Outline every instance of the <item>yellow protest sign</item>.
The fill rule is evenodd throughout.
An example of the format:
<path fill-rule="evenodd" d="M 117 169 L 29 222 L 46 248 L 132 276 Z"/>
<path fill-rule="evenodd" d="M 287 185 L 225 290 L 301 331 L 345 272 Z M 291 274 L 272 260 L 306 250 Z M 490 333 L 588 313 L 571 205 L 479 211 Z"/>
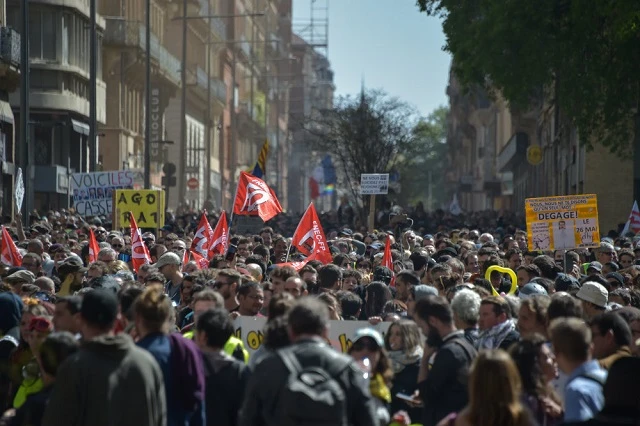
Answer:
<path fill-rule="evenodd" d="M 557 250 L 578 248 L 595 247 L 599 246 L 600 240 L 597 204 L 597 198 L 595 194 L 577 195 L 536 198 L 525 199 L 525 207 L 529 250 Z"/>
<path fill-rule="evenodd" d="M 113 225 L 114 229 L 130 227 L 129 213 L 130 211 L 133 215 L 139 228 L 159 228 L 164 226 L 165 198 L 164 191 L 158 190 L 115 190 L 113 205 L 114 206 Z"/>

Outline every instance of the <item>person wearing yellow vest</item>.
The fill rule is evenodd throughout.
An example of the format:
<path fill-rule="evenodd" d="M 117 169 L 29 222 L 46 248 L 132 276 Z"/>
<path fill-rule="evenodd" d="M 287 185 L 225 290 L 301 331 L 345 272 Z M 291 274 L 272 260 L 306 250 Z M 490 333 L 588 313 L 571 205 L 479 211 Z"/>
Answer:
<path fill-rule="evenodd" d="M 193 340 L 194 330 L 195 326 L 194 325 L 197 320 L 199 313 L 206 311 L 206 310 L 218 307 L 224 308 L 224 300 L 220 294 L 210 289 L 206 289 L 195 294 L 193 298 L 194 323 L 189 324 L 181 330 L 182 335 L 186 338 Z M 224 352 L 233 357 L 248 364 L 249 358 L 249 352 L 246 350 L 242 341 L 234 336 L 231 336 L 224 346 Z"/>

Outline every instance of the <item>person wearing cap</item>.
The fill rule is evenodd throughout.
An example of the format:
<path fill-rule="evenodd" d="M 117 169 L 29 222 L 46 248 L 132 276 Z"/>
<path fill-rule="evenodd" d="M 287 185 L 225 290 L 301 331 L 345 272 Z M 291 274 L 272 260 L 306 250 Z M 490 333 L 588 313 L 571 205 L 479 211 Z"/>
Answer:
<path fill-rule="evenodd" d="M 118 315 L 118 301 L 114 292 L 98 289 L 84 294 L 79 318 L 84 341 L 81 349 L 62 363 L 57 372 L 57 377 L 65 379 L 57 381 L 45 410 L 42 424 L 49 426 L 85 425 L 100 426 L 115 425 L 124 426 L 150 426 L 167 425 L 167 408 L 163 375 L 158 363 L 150 353 L 136 346 L 130 336 L 124 333 L 115 335 L 113 331 Z"/>
<path fill-rule="evenodd" d="M 598 314 L 606 311 L 608 300 L 608 290 L 602 285 L 593 281 L 587 281 L 581 286 L 579 291 L 575 295 L 576 298 L 582 301 L 584 314 L 586 319 L 590 319 Z"/>
<path fill-rule="evenodd" d="M 85 274 L 87 270 L 83 265 L 82 260 L 76 256 L 70 256 L 61 262 L 58 267 L 58 273 L 62 282 L 59 293 L 60 296 L 67 296 L 82 288 L 85 278 Z"/>
<path fill-rule="evenodd" d="M 175 253 L 171 252 L 166 252 L 160 257 L 155 265 L 159 272 L 163 274 L 167 280 L 165 287 L 165 291 L 169 296 L 176 306 L 180 306 L 180 289 L 183 279 L 183 275 L 180 270 L 180 268 L 182 261 L 180 257 Z"/>
<path fill-rule="evenodd" d="M 361 363 L 365 369 L 369 371 L 371 375 L 369 379 L 369 383 L 370 391 L 376 406 L 376 413 L 380 423 L 386 425 L 390 419 L 389 407 L 392 397 L 390 390 L 391 383 L 393 376 L 393 372 L 390 359 L 384 347 L 384 341 L 382 335 L 376 330 L 369 327 L 365 327 L 357 330 L 354 336 L 353 343 L 347 352 L 355 361 Z"/>
<path fill-rule="evenodd" d="M 20 295 L 20 289 L 23 284 L 33 284 L 35 280 L 35 275 L 31 272 L 27 270 L 19 270 L 6 277 L 3 281 L 11 286 L 13 292 Z"/>

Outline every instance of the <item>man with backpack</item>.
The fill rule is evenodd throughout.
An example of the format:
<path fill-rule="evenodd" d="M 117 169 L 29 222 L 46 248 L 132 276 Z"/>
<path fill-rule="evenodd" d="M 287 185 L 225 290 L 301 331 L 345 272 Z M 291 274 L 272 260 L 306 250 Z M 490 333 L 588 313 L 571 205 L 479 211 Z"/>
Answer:
<path fill-rule="evenodd" d="M 336 351 L 326 343 L 329 323 L 329 314 L 325 304 L 311 298 L 303 298 L 298 301 L 288 315 L 288 331 L 293 344 L 266 356 L 256 367 L 249 381 L 239 418 L 239 426 L 277 425 L 281 426 L 328 425 L 377 425 L 375 409 L 363 371 L 358 367 L 353 359 Z"/>

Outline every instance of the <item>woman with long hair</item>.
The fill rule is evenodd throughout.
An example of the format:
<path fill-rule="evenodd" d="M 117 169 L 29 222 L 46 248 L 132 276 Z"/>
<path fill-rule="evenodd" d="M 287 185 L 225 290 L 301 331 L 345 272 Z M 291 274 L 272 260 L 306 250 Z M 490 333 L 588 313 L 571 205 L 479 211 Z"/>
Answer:
<path fill-rule="evenodd" d="M 516 365 L 505 351 L 498 349 L 496 350 L 484 350 L 480 352 L 472 364 L 469 385 L 469 403 L 459 414 L 453 413 L 442 420 L 437 426 L 530 426 L 534 424 L 525 405 L 521 401 L 522 385 Z"/>
<path fill-rule="evenodd" d="M 391 413 L 395 413 L 401 410 L 407 411 L 411 419 L 419 419 L 421 415 L 421 408 L 411 406 L 404 400 L 397 398 L 398 393 L 409 395 L 413 394 L 417 388 L 417 380 L 420 366 L 420 362 L 423 355 L 423 346 L 421 332 L 418 326 L 414 321 L 408 320 L 398 320 L 391 324 L 384 338 L 385 346 L 389 356 L 394 375 L 393 383 L 391 389 Z"/>
<path fill-rule="evenodd" d="M 557 365 L 551 351 L 547 345 L 544 337 L 539 334 L 532 334 L 516 343 L 510 348 L 509 352 L 519 371 L 523 390 L 523 401 L 529 408 L 538 423 L 542 426 L 552 426 L 561 422 L 563 410 L 561 401 L 551 385 L 552 380 L 557 377 Z"/>
<path fill-rule="evenodd" d="M 392 296 L 388 286 L 381 282 L 372 282 L 366 287 L 365 294 L 365 314 L 367 318 L 377 317 L 384 318 L 384 307 L 387 302 L 392 299 Z"/>
<path fill-rule="evenodd" d="M 390 422 L 389 405 L 391 402 L 391 393 L 390 388 L 393 376 L 393 372 L 390 359 L 384 347 L 384 341 L 382 336 L 379 332 L 372 328 L 362 328 L 357 330 L 351 346 L 348 351 L 355 361 L 359 362 L 365 371 L 365 376 L 369 381 L 369 388 L 375 404 L 380 425 L 386 425 Z"/>

